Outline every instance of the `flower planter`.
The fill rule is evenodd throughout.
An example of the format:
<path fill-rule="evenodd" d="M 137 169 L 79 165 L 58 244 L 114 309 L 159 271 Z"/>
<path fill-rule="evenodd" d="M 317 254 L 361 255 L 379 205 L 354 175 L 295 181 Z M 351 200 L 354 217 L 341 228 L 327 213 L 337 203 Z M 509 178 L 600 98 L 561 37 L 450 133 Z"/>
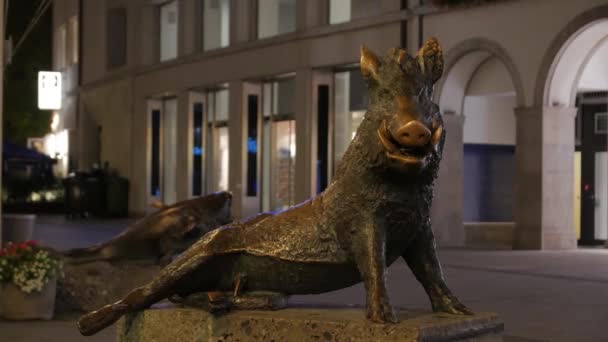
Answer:
<path fill-rule="evenodd" d="M 35 291 L 29 294 L 22 291 L 12 283 L 2 283 L 0 291 L 0 317 L 10 320 L 25 320 L 40 319 L 49 320 L 53 318 L 56 292 L 56 278 L 51 278 L 40 292 Z"/>
<path fill-rule="evenodd" d="M 18 243 L 32 239 L 36 215 L 16 214 L 2 214 L 2 234 L 0 235 L 2 243 L 11 242 Z"/>

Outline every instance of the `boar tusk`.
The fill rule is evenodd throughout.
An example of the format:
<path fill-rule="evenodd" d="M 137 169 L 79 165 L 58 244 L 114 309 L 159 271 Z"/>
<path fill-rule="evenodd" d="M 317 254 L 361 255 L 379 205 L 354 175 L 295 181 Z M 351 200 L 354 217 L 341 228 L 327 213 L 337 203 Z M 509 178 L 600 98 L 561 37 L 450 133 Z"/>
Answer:
<path fill-rule="evenodd" d="M 441 137 L 442 133 L 442 127 L 440 127 L 436 129 L 432 137 L 431 143 L 433 144 L 431 145 L 437 145 Z"/>
<path fill-rule="evenodd" d="M 393 152 L 398 148 L 393 144 L 387 139 L 386 135 L 388 132 L 385 121 L 383 121 L 380 128 L 377 130 L 380 141 L 385 148 L 388 152 Z"/>

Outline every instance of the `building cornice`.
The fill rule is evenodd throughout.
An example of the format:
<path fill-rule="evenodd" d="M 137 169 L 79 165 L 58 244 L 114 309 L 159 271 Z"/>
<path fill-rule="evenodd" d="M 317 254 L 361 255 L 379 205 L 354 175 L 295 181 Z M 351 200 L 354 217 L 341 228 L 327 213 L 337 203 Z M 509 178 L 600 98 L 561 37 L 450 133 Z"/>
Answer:
<path fill-rule="evenodd" d="M 484 4 L 473 6 L 463 6 L 452 8 L 439 8 L 426 4 L 411 8 L 370 17 L 358 18 L 345 23 L 332 25 L 328 24 L 307 29 L 284 34 L 277 36 L 234 44 L 227 47 L 209 51 L 199 51 L 165 62 L 124 68 L 106 73 L 102 78 L 82 84 L 79 90 L 84 91 L 132 77 L 137 78 L 138 76 L 182 65 L 198 63 L 215 58 L 221 58 L 225 56 L 257 49 L 261 49 L 282 44 L 298 42 L 334 35 L 389 25 L 414 19 L 415 17 L 434 15 L 463 10 L 475 7 L 487 6 L 491 4 Z M 508 1 L 519 1 L 517 0 L 504 0 Z"/>

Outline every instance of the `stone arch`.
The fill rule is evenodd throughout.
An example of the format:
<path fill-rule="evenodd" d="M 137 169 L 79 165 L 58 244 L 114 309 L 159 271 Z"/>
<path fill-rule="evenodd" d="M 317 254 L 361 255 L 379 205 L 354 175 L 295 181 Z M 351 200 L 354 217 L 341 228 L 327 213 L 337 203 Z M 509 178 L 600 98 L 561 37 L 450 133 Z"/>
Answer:
<path fill-rule="evenodd" d="M 445 62 L 444 77 L 442 77 L 436 87 L 434 98 L 435 102 L 441 105 L 442 96 L 446 94 L 445 90 L 454 84 L 468 83 L 478 67 L 490 58 L 494 57 L 501 61 L 506 68 L 511 78 L 516 94 L 516 103 L 519 108 L 525 106 L 525 95 L 522 81 L 516 66 L 513 60 L 504 48 L 494 41 L 483 38 L 472 38 L 459 43 L 445 54 Z M 458 108 L 449 108 L 460 113 L 462 110 L 462 103 L 464 95 L 464 90 L 462 96 L 455 96 L 460 99 L 460 104 L 454 103 L 451 105 Z M 454 76 L 453 72 L 462 73 Z M 451 77 L 456 76 L 456 80 Z"/>
<path fill-rule="evenodd" d="M 602 5 L 586 11 L 578 15 L 564 27 L 553 40 L 542 61 L 537 78 L 533 100 L 536 106 L 560 106 L 573 107 L 578 81 L 589 57 L 605 38 L 608 31 L 608 5 Z M 582 51 L 589 52 L 582 54 L 577 52 Z M 574 64 L 574 68 L 568 66 Z"/>

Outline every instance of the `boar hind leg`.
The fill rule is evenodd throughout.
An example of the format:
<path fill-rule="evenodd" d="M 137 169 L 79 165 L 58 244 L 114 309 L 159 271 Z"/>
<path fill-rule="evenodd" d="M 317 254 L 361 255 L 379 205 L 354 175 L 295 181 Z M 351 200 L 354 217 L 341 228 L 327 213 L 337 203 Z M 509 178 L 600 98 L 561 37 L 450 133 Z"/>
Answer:
<path fill-rule="evenodd" d="M 97 310 L 82 316 L 78 322 L 78 327 L 81 333 L 86 336 L 92 335 L 117 321 L 123 315 L 130 312 L 144 309 L 159 301 L 181 293 L 182 289 L 190 287 L 190 276 L 195 272 L 203 274 L 211 284 L 216 282 L 218 274 L 209 268 L 209 262 L 219 256 L 231 253 L 231 251 L 225 252 L 230 243 L 232 230 L 217 230 L 203 238 L 191 248 L 182 254 L 174 261 L 166 267 L 149 283 L 133 290 L 122 299 L 115 303 L 107 305 Z M 209 289 L 199 289 L 204 291 Z"/>
<path fill-rule="evenodd" d="M 472 314 L 472 312 L 455 297 L 446 285 L 442 272 L 441 267 L 436 255 L 434 235 L 429 227 L 420 232 L 420 235 L 408 247 L 403 256 L 409 267 L 417 279 L 422 285 L 430 299 L 432 306 L 434 312 L 445 312 L 453 314 Z"/>

